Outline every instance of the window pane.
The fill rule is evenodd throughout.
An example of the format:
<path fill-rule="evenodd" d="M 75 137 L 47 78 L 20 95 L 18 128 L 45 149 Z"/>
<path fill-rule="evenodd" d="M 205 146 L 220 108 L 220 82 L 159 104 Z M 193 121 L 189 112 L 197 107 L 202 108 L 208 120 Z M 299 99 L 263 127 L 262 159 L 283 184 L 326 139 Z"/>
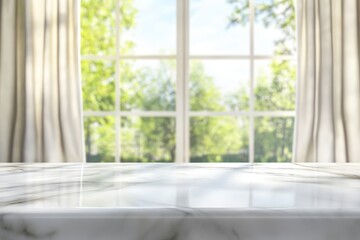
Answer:
<path fill-rule="evenodd" d="M 190 120 L 190 162 L 248 162 L 248 146 L 249 142 L 248 138 L 249 128 L 248 119 L 244 117 L 244 118 L 226 116 L 224 117 L 192 117 Z"/>
<path fill-rule="evenodd" d="M 255 100 L 255 109 L 260 111 L 273 110 L 295 110 L 295 89 L 296 71 L 296 67 L 293 61 L 283 61 L 275 60 L 271 61 L 267 60 L 259 60 L 255 62 L 255 86 L 254 90 Z"/>
<path fill-rule="evenodd" d="M 174 162 L 176 149 L 175 138 L 175 118 L 165 117 L 123 117 L 121 120 L 121 162 Z"/>
<path fill-rule="evenodd" d="M 82 77 L 83 101 L 84 106 L 84 110 L 91 110 L 95 111 L 104 110 L 114 110 L 115 106 L 115 71 L 114 62 L 110 61 L 82 61 L 81 65 Z"/>
<path fill-rule="evenodd" d="M 190 62 L 191 66 L 189 87 L 190 89 L 190 107 L 192 111 L 234 111 L 247 110 L 249 105 L 249 81 L 250 75 L 249 70 L 250 64 L 248 61 L 236 60 L 194 60 Z"/>
<path fill-rule="evenodd" d="M 240 54 L 249 54 L 249 43 L 248 2 L 247 0 L 241 0 L 236 2 L 232 1 L 206 0 L 190 0 L 190 55 L 206 55 L 229 54 L 233 55 Z M 241 15 L 243 21 L 233 21 L 232 18 L 233 14 Z"/>
<path fill-rule="evenodd" d="M 120 69 L 121 109 L 129 111 L 132 110 L 167 111 L 175 111 L 176 87 L 176 64 L 174 60 L 130 60 L 128 61 L 121 61 Z"/>
<path fill-rule="evenodd" d="M 81 55 L 115 55 L 115 18 L 116 0 L 105 0 L 101 1 L 97 0 L 81 0 Z"/>
<path fill-rule="evenodd" d="M 255 54 L 264 55 L 283 54 L 292 55 L 295 51 L 295 38 L 296 34 L 295 27 L 295 13 L 294 4 L 295 0 L 280 1 L 278 0 L 255 0 L 255 10 L 256 12 L 254 30 L 254 38 Z"/>
<path fill-rule="evenodd" d="M 294 117 L 262 117 L 255 119 L 255 162 L 290 162 L 292 155 L 293 136 L 294 122 Z"/>
<path fill-rule="evenodd" d="M 84 123 L 86 152 L 86 156 L 87 162 L 114 162 L 115 158 L 115 117 L 86 117 Z"/>
<path fill-rule="evenodd" d="M 139 55 L 154 54 L 175 54 L 176 46 L 176 0 L 134 0 L 130 1 L 121 1 L 121 17 L 120 28 L 121 32 L 120 36 L 121 54 L 135 54 Z"/>

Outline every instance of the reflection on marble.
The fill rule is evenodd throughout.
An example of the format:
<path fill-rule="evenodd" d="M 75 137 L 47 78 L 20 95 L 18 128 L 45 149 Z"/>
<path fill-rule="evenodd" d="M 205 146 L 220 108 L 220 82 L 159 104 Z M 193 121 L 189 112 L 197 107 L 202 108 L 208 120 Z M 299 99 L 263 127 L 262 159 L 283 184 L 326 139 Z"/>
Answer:
<path fill-rule="evenodd" d="M 354 164 L 219 164 L 187 164 L 183 165 L 165 164 L 44 164 L 40 165 L 16 164 L 1 164 L 0 169 L 0 240 L 26 239 L 51 239 L 62 240 L 81 239 L 166 240 L 226 240 L 238 239 L 245 240 L 272 239 L 287 240 L 292 239 L 329 240 L 360 240 L 360 164 Z"/>

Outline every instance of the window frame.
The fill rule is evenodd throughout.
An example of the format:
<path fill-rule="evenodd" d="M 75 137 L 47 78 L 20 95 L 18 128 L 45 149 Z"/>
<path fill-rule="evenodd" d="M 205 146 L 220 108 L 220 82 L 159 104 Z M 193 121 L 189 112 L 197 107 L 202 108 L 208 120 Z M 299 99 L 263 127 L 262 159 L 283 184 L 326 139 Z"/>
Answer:
<path fill-rule="evenodd" d="M 121 163 L 121 140 L 120 136 L 121 126 L 121 117 L 173 117 L 176 121 L 176 156 L 175 163 L 190 163 L 190 117 L 210 117 L 225 116 L 248 117 L 249 123 L 249 163 L 255 163 L 255 118 L 268 117 L 290 117 L 295 118 L 295 110 L 261 111 L 255 110 L 255 97 L 254 93 L 255 77 L 255 60 L 287 60 L 296 62 L 296 55 L 259 55 L 255 54 L 254 47 L 255 10 L 255 0 L 249 0 L 249 25 L 250 49 L 249 54 L 239 55 L 190 55 L 189 49 L 190 29 L 190 0 L 176 0 L 176 35 L 176 55 L 122 55 L 120 52 L 120 8 L 121 0 L 116 0 L 115 33 L 115 44 L 116 52 L 114 56 L 104 55 L 81 55 L 81 60 L 106 61 L 110 60 L 115 62 L 115 111 L 83 111 L 84 121 L 86 117 L 115 117 L 115 157 L 114 162 Z M 249 97 L 249 111 L 228 111 L 224 112 L 204 111 L 191 111 L 189 103 L 189 66 L 190 60 L 246 60 L 250 62 Z M 148 60 L 146 59 L 154 60 L 169 59 L 176 60 L 176 111 L 122 111 L 120 108 L 120 61 L 125 60 Z"/>

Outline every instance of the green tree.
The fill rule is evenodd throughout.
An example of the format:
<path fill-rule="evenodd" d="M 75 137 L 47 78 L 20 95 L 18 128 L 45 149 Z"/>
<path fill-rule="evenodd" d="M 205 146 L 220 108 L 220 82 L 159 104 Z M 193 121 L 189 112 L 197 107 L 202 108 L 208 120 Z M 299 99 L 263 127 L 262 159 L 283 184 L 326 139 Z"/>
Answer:
<path fill-rule="evenodd" d="M 156 69 L 142 66 L 140 69 L 135 69 L 133 63 L 125 61 L 121 63 L 121 106 L 123 110 L 133 110 L 139 109 L 149 111 L 175 111 L 176 103 L 175 78 L 176 66 L 174 61 L 170 60 L 161 60 Z M 175 138 L 175 119 L 167 117 L 149 117 L 143 118 L 134 117 L 130 118 L 122 118 L 122 161 L 127 162 L 170 162 L 175 160 L 176 147 Z"/>
<path fill-rule="evenodd" d="M 248 161 L 248 123 L 246 120 L 228 116 L 224 117 L 192 117 L 190 120 L 190 140 L 191 162 L 244 162 Z M 200 61 L 192 61 L 189 86 L 190 94 L 190 107 L 192 111 L 226 111 L 225 106 L 220 101 L 223 97 L 221 92 L 216 86 L 213 78 L 207 75 L 203 65 Z M 227 99 L 234 108 L 238 107 L 240 103 L 246 94 L 239 97 L 239 93 L 244 92 L 235 90 L 232 99 Z"/>
<path fill-rule="evenodd" d="M 81 55 L 115 55 L 116 51 L 116 0 L 106 0 L 102 1 L 94 0 L 81 0 Z M 83 100 L 84 110 L 97 111 L 111 111 L 115 110 L 115 78 L 115 61 L 101 61 L 85 60 L 81 62 L 83 93 Z M 88 161 L 100 162 L 98 161 L 109 162 L 114 161 L 115 143 L 115 117 L 87 117 L 84 122 L 86 149 L 86 153 Z M 134 26 L 134 21 L 136 14 L 136 10 L 133 6 L 133 0 L 123 0 L 120 8 L 120 12 L 128 14 L 123 14 L 121 29 L 130 28 Z M 129 49 L 131 48 L 131 44 L 127 44 Z"/>
<path fill-rule="evenodd" d="M 296 50 L 295 46 L 296 38 L 295 4 L 294 1 L 296 0 L 254 0 L 255 4 L 255 21 L 262 24 L 266 27 L 270 27 L 272 26 L 276 29 L 281 29 L 283 36 L 275 41 L 276 47 L 275 54 L 283 54 L 290 55 L 294 54 Z M 249 21 L 249 12 L 250 4 L 248 0 L 227 0 L 227 2 L 233 6 L 233 10 L 229 17 L 229 27 L 233 27 L 237 25 L 246 25 Z"/>
<path fill-rule="evenodd" d="M 121 61 L 120 66 L 121 84 L 121 110 L 139 109 L 144 110 L 175 110 L 175 87 L 171 75 L 175 68 L 175 61 L 161 61 L 159 69 L 155 72 L 150 68 L 135 69 L 132 61 Z M 121 124 L 122 161 L 134 161 L 138 162 L 157 161 L 172 161 L 175 157 L 175 120 L 170 118 L 154 118 L 122 117 Z M 115 56 L 116 50 L 116 0 L 107 0 L 103 1 L 93 0 L 82 0 L 81 7 L 81 55 L 110 55 Z M 115 82 L 120 80 L 115 78 L 115 61 L 87 61 L 82 61 L 83 91 L 84 109 L 92 111 L 115 111 Z M 88 161 L 105 162 L 114 160 L 115 142 L 115 117 L 89 117 L 85 119 L 85 136 L 87 157 Z M 123 0 L 121 4 L 119 11 L 121 17 L 120 22 L 120 34 L 136 27 L 137 10 L 133 0 Z M 127 41 L 121 45 L 121 53 L 131 54 L 135 46 L 135 42 Z"/>
<path fill-rule="evenodd" d="M 296 77 L 295 66 L 288 61 L 273 60 L 270 64 L 271 73 L 270 76 L 264 72 L 261 72 L 256 79 L 256 85 L 254 90 L 255 100 L 255 109 L 260 111 L 277 110 L 295 110 L 295 81 Z M 292 140 L 294 122 L 293 118 L 287 118 L 266 117 L 255 119 L 255 161 L 262 162 L 285 162 L 291 160 Z M 296 51 L 295 44 L 296 31 L 295 26 L 295 8 L 293 0 L 265 0 L 261 1 L 255 1 L 255 15 L 256 24 L 261 24 L 265 27 L 273 27 L 282 31 L 282 37 L 275 41 L 275 55 L 294 55 Z M 229 27 L 235 27 L 239 24 L 243 25 L 248 23 L 249 19 L 248 15 L 250 6 L 248 1 L 238 0 L 227 0 L 234 8 L 229 17 Z"/>

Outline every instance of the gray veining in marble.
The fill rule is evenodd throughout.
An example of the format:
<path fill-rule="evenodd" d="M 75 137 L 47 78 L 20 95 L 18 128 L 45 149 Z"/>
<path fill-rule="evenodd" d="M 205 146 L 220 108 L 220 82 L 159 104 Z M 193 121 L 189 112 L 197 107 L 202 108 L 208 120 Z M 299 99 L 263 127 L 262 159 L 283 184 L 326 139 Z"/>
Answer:
<path fill-rule="evenodd" d="M 186 165 L 160 164 L 48 164 L 37 165 L 17 164 L 2 164 L 0 168 L 0 240 L 25 239 L 83 239 L 166 240 L 230 240 L 234 239 L 249 240 L 270 239 L 359 240 L 360 236 L 360 164 L 254 164 L 190 164 Z"/>

